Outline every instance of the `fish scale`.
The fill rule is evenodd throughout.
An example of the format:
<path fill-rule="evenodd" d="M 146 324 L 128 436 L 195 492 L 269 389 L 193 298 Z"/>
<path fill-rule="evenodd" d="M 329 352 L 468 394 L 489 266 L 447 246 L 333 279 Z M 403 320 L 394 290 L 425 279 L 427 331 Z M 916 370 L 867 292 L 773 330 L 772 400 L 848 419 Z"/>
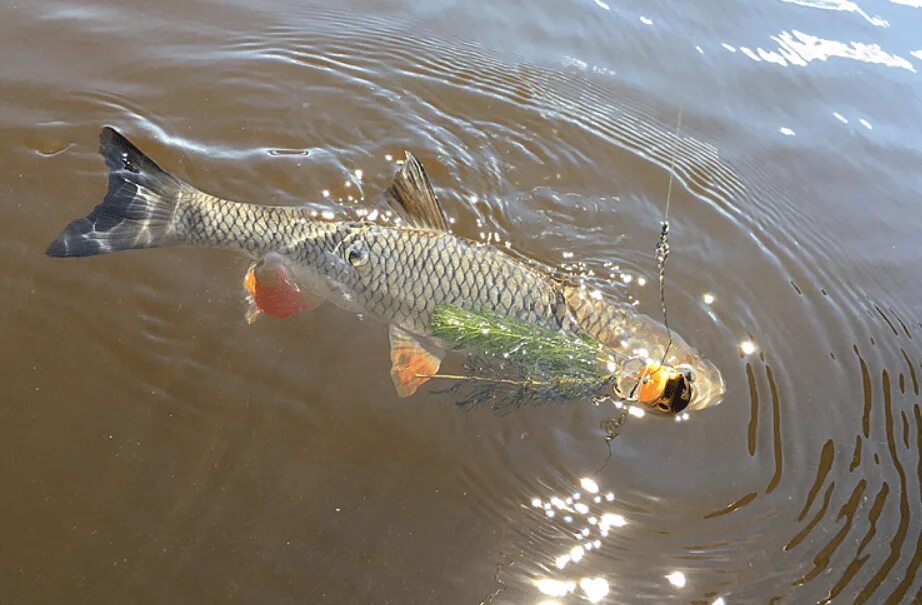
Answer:
<path fill-rule="evenodd" d="M 433 311 L 442 304 L 489 312 L 546 328 L 581 333 L 628 354 L 644 349 L 648 355 L 661 355 L 669 342 L 670 362 L 692 364 L 703 381 L 709 405 L 723 393 L 723 381 L 715 366 L 702 358 L 678 336 L 670 338 L 661 324 L 635 312 L 631 306 L 559 278 L 506 254 L 503 250 L 451 234 L 422 166 L 410 154 L 383 198 L 403 223 L 387 226 L 366 221 L 320 221 L 304 208 L 263 206 L 227 200 L 204 193 L 170 175 L 113 129 L 103 128 L 100 150 L 110 171 L 109 190 L 103 202 L 86 217 L 71 222 L 46 251 L 51 256 L 87 256 L 127 249 L 183 244 L 238 249 L 257 259 L 268 254 L 281 255 L 300 291 L 389 324 L 400 355 L 423 351 L 413 337 L 431 337 Z"/>

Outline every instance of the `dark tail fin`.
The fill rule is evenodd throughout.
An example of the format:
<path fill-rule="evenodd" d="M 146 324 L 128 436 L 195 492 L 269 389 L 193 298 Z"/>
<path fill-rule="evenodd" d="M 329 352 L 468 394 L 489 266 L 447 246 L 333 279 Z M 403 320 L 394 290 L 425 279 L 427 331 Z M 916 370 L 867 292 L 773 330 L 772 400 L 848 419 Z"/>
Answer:
<path fill-rule="evenodd" d="M 109 169 L 108 191 L 103 201 L 87 217 L 73 220 L 47 248 L 46 255 L 54 257 L 82 257 L 130 249 L 158 247 L 178 242 L 170 235 L 170 225 L 183 183 L 163 170 L 118 132 L 109 127 L 104 127 L 100 135 L 100 151 Z"/>

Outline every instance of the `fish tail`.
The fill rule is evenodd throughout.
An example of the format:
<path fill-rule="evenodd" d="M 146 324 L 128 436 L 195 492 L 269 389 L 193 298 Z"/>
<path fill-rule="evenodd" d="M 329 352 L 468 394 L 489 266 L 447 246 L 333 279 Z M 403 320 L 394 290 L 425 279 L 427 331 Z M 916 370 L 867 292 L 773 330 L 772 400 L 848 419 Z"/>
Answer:
<path fill-rule="evenodd" d="M 72 221 L 48 247 L 45 254 L 52 257 L 83 257 L 130 249 L 150 248 L 182 243 L 183 237 L 173 226 L 177 207 L 184 191 L 192 188 L 162 169 L 117 131 L 105 126 L 100 133 L 100 151 L 109 169 L 108 190 L 102 203 L 94 208 L 88 216 Z"/>

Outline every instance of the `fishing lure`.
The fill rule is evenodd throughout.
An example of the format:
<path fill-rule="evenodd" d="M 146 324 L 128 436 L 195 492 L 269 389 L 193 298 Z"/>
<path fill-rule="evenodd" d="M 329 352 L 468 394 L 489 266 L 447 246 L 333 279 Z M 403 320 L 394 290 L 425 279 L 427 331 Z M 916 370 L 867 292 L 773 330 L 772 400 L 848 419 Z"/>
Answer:
<path fill-rule="evenodd" d="M 458 384 L 452 390 L 469 389 L 468 397 L 460 402 L 464 406 L 491 401 L 496 409 L 505 410 L 526 403 L 560 402 L 602 397 L 638 403 L 663 412 L 686 407 L 692 396 L 693 372 L 690 367 L 672 367 L 635 357 L 626 356 L 585 335 L 569 334 L 501 316 L 489 311 L 475 311 L 452 305 L 440 305 L 433 313 L 433 335 L 443 341 L 449 349 L 467 351 L 470 355 L 466 375 L 432 374 L 427 377 L 455 380 Z"/>

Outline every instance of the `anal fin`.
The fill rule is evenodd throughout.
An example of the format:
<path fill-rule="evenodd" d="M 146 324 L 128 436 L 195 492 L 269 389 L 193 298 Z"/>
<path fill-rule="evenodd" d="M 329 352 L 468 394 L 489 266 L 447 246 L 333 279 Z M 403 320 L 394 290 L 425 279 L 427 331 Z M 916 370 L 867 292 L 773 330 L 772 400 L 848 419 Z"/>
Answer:
<path fill-rule="evenodd" d="M 431 344 L 424 344 L 415 336 L 392 324 L 390 328 L 391 360 L 392 365 L 391 377 L 399 397 L 407 397 L 411 395 L 434 374 L 438 372 L 444 352 Z"/>

